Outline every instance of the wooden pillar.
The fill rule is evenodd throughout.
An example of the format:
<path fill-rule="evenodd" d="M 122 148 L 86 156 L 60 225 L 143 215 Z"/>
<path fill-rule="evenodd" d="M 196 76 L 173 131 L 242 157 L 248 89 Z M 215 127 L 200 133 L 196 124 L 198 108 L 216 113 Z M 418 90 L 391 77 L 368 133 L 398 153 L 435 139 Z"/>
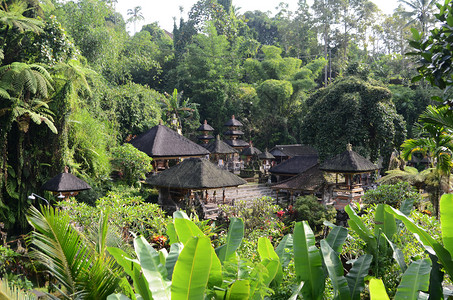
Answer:
<path fill-rule="evenodd" d="M 225 197 L 226 199 L 225 194 L 225 187 L 223 187 L 223 194 L 222 199 L 224 205 L 225 203 Z"/>

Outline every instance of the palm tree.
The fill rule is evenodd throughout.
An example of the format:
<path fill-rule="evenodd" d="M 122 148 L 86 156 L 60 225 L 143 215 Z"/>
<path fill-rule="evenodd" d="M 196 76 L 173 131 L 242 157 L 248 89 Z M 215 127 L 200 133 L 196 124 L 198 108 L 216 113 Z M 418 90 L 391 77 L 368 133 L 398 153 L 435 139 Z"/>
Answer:
<path fill-rule="evenodd" d="M 165 92 L 165 98 L 163 98 L 163 107 L 166 112 L 166 120 L 173 129 L 182 135 L 182 121 L 188 121 L 193 116 L 193 112 L 196 111 L 196 103 L 191 103 L 189 99 L 182 100 L 182 92 L 179 94 L 177 89 L 174 89 L 172 96 Z"/>
<path fill-rule="evenodd" d="M 27 217 L 34 230 L 31 234 L 31 242 L 33 247 L 32 256 L 40 261 L 64 289 L 59 291 L 65 299 L 105 299 L 119 287 L 121 279 L 121 272 L 112 257 L 106 254 L 108 230 L 108 216 L 101 217 L 98 236 L 99 240 L 93 244 L 86 236 L 79 232 L 71 225 L 69 216 L 63 212 L 49 206 L 41 208 L 41 212 L 32 206 Z"/>
<path fill-rule="evenodd" d="M 405 11 L 401 12 L 401 15 L 410 19 L 412 19 L 404 26 L 407 26 L 418 22 L 420 24 L 423 34 L 427 31 L 429 22 L 432 18 L 434 9 L 436 8 L 436 4 L 439 0 L 397 0 L 400 2 L 410 7 L 411 11 Z"/>
<path fill-rule="evenodd" d="M 406 140 L 402 145 L 402 157 L 407 160 L 411 159 L 413 153 L 417 152 L 428 156 L 430 165 L 430 167 L 434 168 L 438 177 L 438 187 L 436 192 L 432 199 L 435 212 L 437 217 L 439 211 L 438 206 L 440 197 L 442 193 L 442 183 L 445 176 L 447 179 L 448 186 L 447 190 L 450 191 L 450 180 L 451 169 L 453 166 L 453 138 L 448 129 L 437 122 L 429 122 L 430 118 L 444 114 L 447 108 L 436 108 L 431 106 L 425 111 L 420 120 L 423 120 L 421 127 L 420 138 Z"/>
<path fill-rule="evenodd" d="M 127 14 L 129 16 L 130 16 L 127 22 L 133 22 L 134 24 L 134 35 L 136 32 L 136 22 L 144 20 L 144 18 L 142 12 L 142 8 L 141 6 L 137 6 L 132 9 L 128 9 Z"/>

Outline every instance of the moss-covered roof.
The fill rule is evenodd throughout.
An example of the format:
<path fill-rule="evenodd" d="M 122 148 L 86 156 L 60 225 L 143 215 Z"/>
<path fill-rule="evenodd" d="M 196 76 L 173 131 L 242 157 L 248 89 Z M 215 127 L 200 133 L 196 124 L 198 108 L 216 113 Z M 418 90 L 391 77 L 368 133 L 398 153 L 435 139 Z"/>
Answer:
<path fill-rule="evenodd" d="M 152 157 L 180 157 L 201 156 L 209 154 L 209 151 L 203 147 L 193 142 L 169 128 L 163 125 L 157 125 L 134 139 L 130 143 L 136 148 Z"/>
<path fill-rule="evenodd" d="M 208 160 L 199 158 L 190 158 L 162 172 L 152 176 L 147 179 L 146 182 L 154 186 L 182 189 L 194 189 L 194 190 L 236 186 L 241 185 L 246 183 L 246 181 L 228 171 L 222 170 Z"/>
<path fill-rule="evenodd" d="M 364 173 L 373 171 L 378 169 L 378 167 L 370 161 L 364 157 L 353 151 L 351 146 L 349 144 L 347 150 L 331 159 L 326 161 L 320 165 L 320 169 L 324 171 L 336 173 Z"/>

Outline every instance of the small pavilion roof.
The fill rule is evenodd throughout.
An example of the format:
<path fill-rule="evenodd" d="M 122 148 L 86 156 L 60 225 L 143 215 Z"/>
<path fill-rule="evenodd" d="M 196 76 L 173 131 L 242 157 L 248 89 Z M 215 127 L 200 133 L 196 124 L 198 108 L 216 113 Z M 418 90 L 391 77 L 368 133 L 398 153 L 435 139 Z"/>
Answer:
<path fill-rule="evenodd" d="M 265 151 L 258 155 L 259 160 L 260 159 L 264 159 L 262 160 L 266 159 L 268 160 L 272 159 L 276 159 L 275 158 L 269 151 L 268 153 L 268 149 L 266 147 Z"/>
<path fill-rule="evenodd" d="M 313 156 L 296 156 L 284 161 L 281 163 L 269 169 L 269 172 L 276 174 L 292 175 L 296 175 L 305 171 L 317 164 L 318 164 L 318 156 L 311 155 Z"/>
<path fill-rule="evenodd" d="M 364 173 L 373 171 L 378 169 L 378 167 L 370 161 L 364 157 L 352 150 L 352 147 L 349 143 L 347 146 L 347 150 L 331 159 L 326 161 L 320 165 L 320 169 L 324 171 L 335 173 Z"/>
<path fill-rule="evenodd" d="M 236 126 L 240 127 L 244 125 L 243 124 L 237 120 L 236 120 L 234 115 L 232 115 L 232 118 L 223 125 L 225 126 L 229 126 L 227 127 Z"/>
<path fill-rule="evenodd" d="M 206 139 L 213 139 L 215 138 L 211 135 L 200 135 L 196 137 L 198 138 L 197 139 L 201 140 Z"/>
<path fill-rule="evenodd" d="M 221 140 L 219 135 L 217 135 L 217 137 L 215 141 L 207 145 L 206 148 L 211 154 L 230 154 L 235 153 L 238 151 L 233 148 Z"/>
<path fill-rule="evenodd" d="M 224 187 L 229 187 L 241 185 L 246 183 L 246 181 L 228 171 L 219 168 L 208 160 L 199 158 L 190 158 L 156 175 L 149 177 L 146 182 L 154 186 L 181 189 L 192 189 L 194 190 L 209 189 Z"/>
<path fill-rule="evenodd" d="M 292 178 L 283 181 L 271 187 L 273 189 L 293 190 L 306 191 L 315 191 L 317 190 L 329 182 L 326 180 L 324 172 L 319 169 L 319 164 L 316 164 L 305 171 Z"/>
<path fill-rule="evenodd" d="M 67 172 L 67 168 L 65 168 L 65 172 L 59 174 L 52 178 L 43 185 L 41 189 L 54 192 L 74 192 L 86 190 L 91 189 L 91 186 L 81 179 Z"/>
<path fill-rule="evenodd" d="M 249 145 L 248 143 L 240 139 L 224 139 L 224 142 L 230 146 L 233 147 L 248 147 Z"/>
<path fill-rule="evenodd" d="M 163 125 L 157 125 L 134 139 L 130 143 L 136 148 L 152 157 L 180 157 L 201 156 L 209 154 L 209 151 L 203 147 L 193 142 L 169 128 Z"/>
<path fill-rule="evenodd" d="M 313 155 L 317 156 L 318 154 L 317 150 L 314 148 L 308 145 L 296 144 L 292 144 L 294 145 L 277 145 L 270 150 L 270 153 L 276 157 L 288 157 Z"/>
<path fill-rule="evenodd" d="M 258 155 L 262 153 L 259 149 L 253 146 L 251 142 L 250 142 L 248 147 L 244 149 L 243 150 L 240 154 L 240 155 L 245 156 L 251 156 Z"/>
<path fill-rule="evenodd" d="M 196 130 L 199 131 L 214 131 L 214 128 L 207 123 L 207 120 L 204 120 L 204 123 Z"/>

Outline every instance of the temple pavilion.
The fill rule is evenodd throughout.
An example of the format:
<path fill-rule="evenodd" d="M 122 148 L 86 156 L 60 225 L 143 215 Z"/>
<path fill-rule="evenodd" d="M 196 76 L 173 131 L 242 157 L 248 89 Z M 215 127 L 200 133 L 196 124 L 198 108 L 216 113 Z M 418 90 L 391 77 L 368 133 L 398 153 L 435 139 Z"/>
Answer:
<path fill-rule="evenodd" d="M 42 190 L 52 191 L 54 195 L 62 196 L 61 198 L 67 199 L 70 197 L 75 196 L 81 191 L 92 189 L 90 185 L 81 179 L 69 173 L 69 168 L 65 166 L 64 172 L 60 173 L 49 180 L 42 186 Z"/>
<path fill-rule="evenodd" d="M 139 150 L 153 158 L 152 164 L 156 171 L 168 168 L 169 166 L 169 161 L 174 160 L 178 161 L 185 158 L 198 157 L 204 157 L 209 155 L 209 151 L 205 148 L 195 143 L 179 134 L 175 131 L 161 124 L 154 127 L 129 142 Z"/>
<path fill-rule="evenodd" d="M 319 169 L 328 172 L 336 174 L 337 176 L 335 189 L 333 191 L 333 198 L 335 209 L 342 209 L 347 205 L 354 201 L 360 201 L 364 191 L 362 187 L 361 176 L 354 176 L 354 175 L 373 172 L 377 170 L 378 166 L 359 154 L 352 150 L 352 145 L 348 143 L 346 151 L 338 155 L 333 158 L 322 163 Z M 338 181 L 338 174 L 344 174 L 345 181 L 340 183 Z"/>
<path fill-rule="evenodd" d="M 201 133 L 197 138 L 201 143 L 205 145 L 209 143 L 209 141 L 213 140 L 214 138 L 212 135 L 214 128 L 207 123 L 207 120 L 204 120 L 204 123 L 196 130 Z"/>

